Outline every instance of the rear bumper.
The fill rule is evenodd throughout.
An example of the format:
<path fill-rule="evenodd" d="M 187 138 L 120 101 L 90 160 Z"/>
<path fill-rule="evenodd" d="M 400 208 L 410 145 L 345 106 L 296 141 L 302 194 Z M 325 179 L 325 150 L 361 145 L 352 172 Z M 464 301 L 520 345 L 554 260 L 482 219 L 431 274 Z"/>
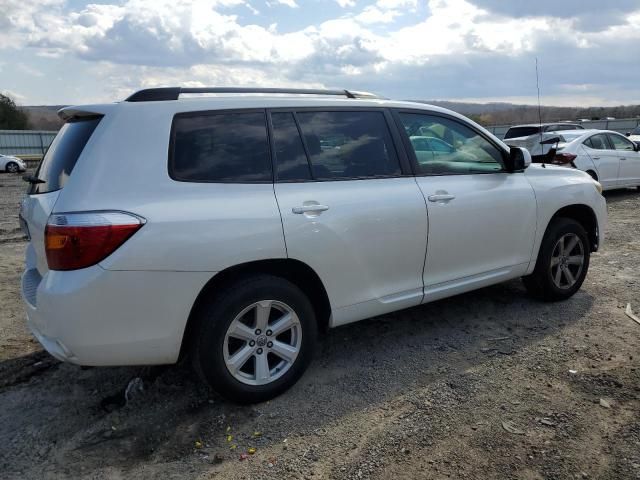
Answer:
<path fill-rule="evenodd" d="M 58 359 L 79 365 L 102 366 L 162 364 L 177 362 L 185 326 L 192 306 L 199 292 L 213 274 L 205 272 L 166 272 L 110 271 L 97 266 L 84 269 L 66 272 L 50 271 L 41 278 L 36 269 L 27 269 L 22 276 L 22 293 L 26 308 L 29 328 L 45 349 Z"/>

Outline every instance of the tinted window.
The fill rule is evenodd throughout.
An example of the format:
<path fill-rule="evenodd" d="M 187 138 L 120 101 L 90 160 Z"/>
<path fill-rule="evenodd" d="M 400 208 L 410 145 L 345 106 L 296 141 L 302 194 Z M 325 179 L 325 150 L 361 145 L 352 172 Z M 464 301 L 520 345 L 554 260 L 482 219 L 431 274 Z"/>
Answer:
<path fill-rule="evenodd" d="M 314 178 L 322 179 L 343 178 L 354 178 L 400 175 L 400 167 L 383 112 L 361 112 L 299 112 L 297 116 L 312 165 Z"/>
<path fill-rule="evenodd" d="M 429 139 L 430 148 L 435 152 L 448 153 L 453 153 L 454 149 L 451 145 L 441 140 L 434 138 Z"/>
<path fill-rule="evenodd" d="M 272 113 L 271 117 L 272 119 L 274 146 L 277 166 L 277 179 L 282 181 L 301 180 L 307 180 L 311 179 L 311 175 L 308 161 L 306 156 L 301 138 L 292 113 L 289 112 L 285 113 Z"/>
<path fill-rule="evenodd" d="M 173 149 L 170 162 L 170 175 L 174 180 L 196 182 L 266 182 L 272 180 L 271 163 L 269 155 L 265 117 L 263 111 L 253 113 L 227 113 L 223 114 L 179 115 L 175 117 L 173 129 Z"/>
<path fill-rule="evenodd" d="M 584 141 L 584 145 L 593 149 L 601 150 L 605 150 L 610 149 L 606 136 L 603 134 L 599 134 L 591 137 Z"/>
<path fill-rule="evenodd" d="M 502 171 L 502 154 L 499 149 L 472 129 L 458 122 L 447 118 L 423 114 L 401 113 L 400 118 L 409 137 L 415 153 L 419 173 L 436 175 L 453 174 L 492 173 Z"/>
<path fill-rule="evenodd" d="M 55 191 L 63 188 L 86 144 L 100 121 L 101 117 L 94 117 L 69 121 L 65 123 L 49 147 L 34 176 L 45 183 L 32 184 L 29 188 L 29 194 L 45 193 Z"/>
<path fill-rule="evenodd" d="M 524 137 L 536 134 L 540 132 L 540 127 L 513 127 L 508 130 L 504 137 L 505 139 L 521 137 Z"/>
<path fill-rule="evenodd" d="M 634 144 L 630 141 L 623 137 L 618 135 L 609 134 L 608 136 L 616 151 L 617 150 L 634 151 Z"/>

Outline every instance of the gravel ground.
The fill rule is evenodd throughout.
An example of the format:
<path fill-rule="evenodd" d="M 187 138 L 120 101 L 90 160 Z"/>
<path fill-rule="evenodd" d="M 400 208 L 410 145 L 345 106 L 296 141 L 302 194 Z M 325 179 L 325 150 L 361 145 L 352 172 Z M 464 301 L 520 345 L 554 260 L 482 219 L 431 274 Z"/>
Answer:
<path fill-rule="evenodd" d="M 640 313 L 640 193 L 631 190 L 608 193 L 610 221 L 606 246 L 593 257 L 590 271 L 582 290 L 567 302 L 543 304 L 528 298 L 518 280 L 330 331 L 321 340 L 315 362 L 294 389 L 272 401 L 253 406 L 237 406 L 224 401 L 198 383 L 187 366 L 85 369 L 57 362 L 42 351 L 26 330 L 19 292 L 19 281 L 25 244 L 17 228 L 17 203 L 24 188 L 17 176 L 2 174 L 0 178 L 0 457 L 0 479 L 142 479 L 169 478 L 192 479 L 323 479 L 442 479 L 446 478 L 509 479 L 640 478 L 640 327 L 623 313 L 628 301 Z M 122 391 L 135 376 L 144 380 L 144 390 L 123 406 Z M 257 451 L 240 460 L 251 447 Z"/>

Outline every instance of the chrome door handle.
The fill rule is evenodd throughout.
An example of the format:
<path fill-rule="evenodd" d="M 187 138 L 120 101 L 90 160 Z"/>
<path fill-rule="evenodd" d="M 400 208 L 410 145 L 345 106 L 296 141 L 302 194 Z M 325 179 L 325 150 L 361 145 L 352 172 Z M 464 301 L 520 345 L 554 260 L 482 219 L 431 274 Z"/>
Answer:
<path fill-rule="evenodd" d="M 292 213 L 296 214 L 315 213 L 326 211 L 330 208 L 325 205 L 314 204 L 310 205 L 306 205 L 298 207 L 292 207 Z"/>
<path fill-rule="evenodd" d="M 626 160 L 626 157 L 620 157 L 620 160 Z"/>
<path fill-rule="evenodd" d="M 598 156 L 593 156 L 592 159 L 594 160 L 598 160 L 601 158 Z"/>
<path fill-rule="evenodd" d="M 446 194 L 435 194 L 437 195 L 432 195 L 428 196 L 428 200 L 432 202 L 447 202 L 452 200 L 456 198 L 455 197 L 454 195 Z"/>

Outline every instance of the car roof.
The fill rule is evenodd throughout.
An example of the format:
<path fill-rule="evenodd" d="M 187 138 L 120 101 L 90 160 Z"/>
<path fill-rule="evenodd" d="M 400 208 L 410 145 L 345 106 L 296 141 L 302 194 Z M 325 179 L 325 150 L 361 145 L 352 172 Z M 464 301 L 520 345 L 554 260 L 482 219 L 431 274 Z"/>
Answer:
<path fill-rule="evenodd" d="M 535 127 L 555 125 L 579 125 L 579 123 L 577 122 L 571 122 L 559 121 L 561 122 L 556 122 L 529 124 L 515 125 L 510 127 L 510 129 L 512 128 L 531 127 Z"/>
<path fill-rule="evenodd" d="M 170 105 L 179 106 L 178 110 L 192 110 L 244 108 L 325 107 L 383 107 L 423 109 L 445 113 L 460 117 L 462 116 L 450 110 L 437 106 L 419 102 L 399 101 L 375 98 L 376 99 L 354 99 L 337 97 L 298 95 L 233 95 L 202 96 L 186 97 L 174 100 L 139 102 L 118 102 L 111 104 L 98 104 L 78 105 L 66 107 L 59 110 L 58 114 L 64 119 L 74 116 L 78 113 L 88 113 L 92 111 L 96 113 L 104 113 L 119 106 L 138 106 L 147 105 L 166 106 Z"/>
<path fill-rule="evenodd" d="M 202 112 L 218 110 L 281 108 L 335 108 L 339 109 L 362 108 L 389 108 L 413 110 L 422 110 L 426 113 L 439 113 L 453 117 L 470 124 L 494 138 L 504 149 L 508 149 L 507 145 L 482 126 L 465 116 L 445 108 L 421 102 L 392 100 L 375 97 L 364 97 L 348 98 L 340 95 L 266 94 L 245 94 L 231 93 L 233 94 L 198 95 L 194 96 L 184 95 L 178 99 L 151 101 L 124 101 L 108 104 L 96 104 L 69 106 L 58 110 L 59 117 L 64 120 L 76 117 L 103 115 L 118 111 L 125 113 L 131 109 L 157 110 L 173 115 L 180 113 Z"/>
<path fill-rule="evenodd" d="M 579 135 L 572 139 L 567 143 L 575 142 L 576 141 L 581 140 L 592 135 L 597 134 L 610 133 L 625 137 L 619 132 L 610 130 L 588 129 L 584 130 L 571 130 L 561 131 L 557 132 L 558 135 L 571 134 L 575 134 Z M 554 132 L 548 132 L 550 134 Z"/>

